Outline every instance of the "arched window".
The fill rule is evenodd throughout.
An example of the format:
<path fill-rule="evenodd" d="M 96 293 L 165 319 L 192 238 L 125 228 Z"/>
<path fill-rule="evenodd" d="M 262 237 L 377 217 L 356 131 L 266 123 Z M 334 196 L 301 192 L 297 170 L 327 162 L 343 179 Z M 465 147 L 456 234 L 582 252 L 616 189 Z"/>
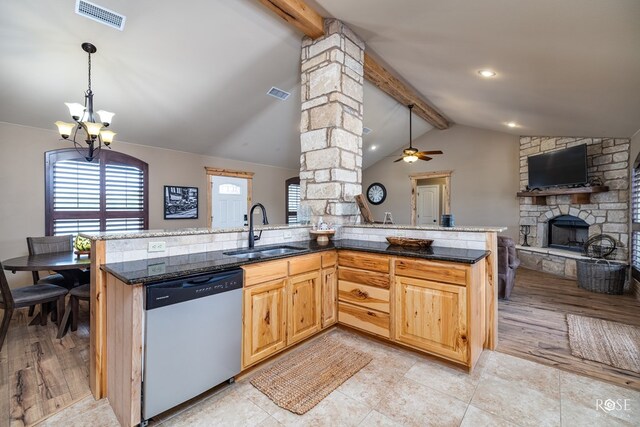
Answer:
<path fill-rule="evenodd" d="M 286 180 L 285 183 L 285 199 L 286 224 L 298 224 L 298 219 L 297 215 L 300 204 L 300 181 L 299 177 L 293 177 Z"/>
<path fill-rule="evenodd" d="M 148 228 L 148 164 L 125 154 L 104 149 L 90 163 L 74 149 L 64 149 L 45 152 L 45 235 L 75 234 L 84 232 L 144 230 Z"/>

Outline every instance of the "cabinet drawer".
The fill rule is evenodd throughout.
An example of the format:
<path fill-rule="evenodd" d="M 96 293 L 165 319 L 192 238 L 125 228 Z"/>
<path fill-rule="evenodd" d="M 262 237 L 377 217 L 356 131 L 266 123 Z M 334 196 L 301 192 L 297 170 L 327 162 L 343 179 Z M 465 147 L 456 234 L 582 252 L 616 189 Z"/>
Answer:
<path fill-rule="evenodd" d="M 289 259 L 289 275 L 295 275 L 307 272 L 312 271 L 320 270 L 321 266 L 321 254 L 310 254 L 312 255 L 307 255 L 295 257 Z"/>
<path fill-rule="evenodd" d="M 368 271 L 364 270 L 350 269 L 351 268 L 341 266 L 338 273 L 339 279 L 355 283 L 359 283 L 386 289 L 390 289 L 390 278 L 389 274 Z"/>
<path fill-rule="evenodd" d="M 339 280 L 338 285 L 338 297 L 340 301 L 346 302 L 367 308 L 373 309 L 387 313 L 389 313 L 389 292 L 388 290 L 346 281 Z"/>
<path fill-rule="evenodd" d="M 395 275 L 430 280 L 438 282 L 450 283 L 465 286 L 467 282 L 469 267 L 463 265 L 452 263 L 447 263 L 427 261 L 420 261 L 405 259 L 398 259 L 395 263 Z"/>
<path fill-rule="evenodd" d="M 335 251 L 330 251 L 326 252 L 322 252 L 322 266 L 323 268 L 330 267 L 335 265 L 337 260 L 337 252 Z"/>
<path fill-rule="evenodd" d="M 389 273 L 389 258 L 385 256 L 380 256 L 363 253 L 351 252 L 344 251 L 346 252 L 340 252 L 338 256 L 338 262 L 340 266 L 348 267 L 385 273 Z"/>
<path fill-rule="evenodd" d="M 389 314 L 384 313 L 355 306 L 347 303 L 339 302 L 338 304 L 339 312 L 338 314 L 339 322 L 362 330 L 387 338 L 391 337 L 390 336 L 389 330 L 390 318 Z"/>
<path fill-rule="evenodd" d="M 258 264 L 247 265 L 242 267 L 245 272 L 244 283 L 245 287 L 261 283 L 286 277 L 287 275 L 287 260 L 276 260 L 276 261 L 256 263 Z"/>

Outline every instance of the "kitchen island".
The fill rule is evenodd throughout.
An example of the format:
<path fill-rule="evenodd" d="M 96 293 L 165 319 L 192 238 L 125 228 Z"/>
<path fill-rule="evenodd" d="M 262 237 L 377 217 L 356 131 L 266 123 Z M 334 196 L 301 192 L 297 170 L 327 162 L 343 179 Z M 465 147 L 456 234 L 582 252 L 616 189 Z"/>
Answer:
<path fill-rule="evenodd" d="M 110 395 L 108 388 L 114 388 L 129 398 L 119 401 L 136 405 L 136 380 L 141 374 L 141 366 L 130 365 L 131 371 L 116 382 L 107 366 L 111 354 L 126 354 L 125 359 L 137 360 L 142 351 L 143 290 L 145 284 L 180 276 L 217 271 L 240 266 L 245 273 L 242 368 L 247 369 L 334 324 L 339 323 L 413 349 L 436 355 L 471 369 L 483 348 L 492 348 L 495 342 L 495 317 L 491 316 L 496 296 L 493 278 L 496 233 L 502 229 L 475 228 L 471 231 L 462 229 L 380 227 L 375 230 L 369 229 L 358 239 L 340 239 L 325 247 L 309 241 L 296 241 L 296 237 L 309 235 L 306 227 L 270 227 L 264 230 L 265 243 L 290 246 L 299 249 L 296 253 L 259 259 L 237 258 L 224 253 L 242 246 L 247 234 L 243 231 L 186 234 L 173 232 L 119 236 L 108 235 L 92 236 L 93 244 L 92 292 L 96 297 L 92 306 L 92 358 L 92 379 L 99 388 L 92 388 L 97 398 Z M 160 238 L 168 242 L 177 238 L 192 249 L 186 253 L 120 262 L 116 249 L 142 252 L 147 244 Z M 427 251 L 406 250 L 383 243 L 385 235 L 401 235 L 409 231 L 412 237 L 434 236 L 434 247 Z M 110 328 L 128 331 L 125 335 L 133 342 L 122 351 L 107 347 L 115 345 Z M 119 408 L 121 423 L 130 424 L 140 412 L 130 408 Z M 137 330 L 114 324 L 114 317 L 123 318 L 138 326 Z M 363 228 L 343 227 L 342 236 L 351 237 Z M 205 250 L 214 247 L 212 243 L 229 249 Z M 238 239 L 235 243 L 228 236 L 237 232 Z M 126 316 L 113 316 L 115 308 Z"/>

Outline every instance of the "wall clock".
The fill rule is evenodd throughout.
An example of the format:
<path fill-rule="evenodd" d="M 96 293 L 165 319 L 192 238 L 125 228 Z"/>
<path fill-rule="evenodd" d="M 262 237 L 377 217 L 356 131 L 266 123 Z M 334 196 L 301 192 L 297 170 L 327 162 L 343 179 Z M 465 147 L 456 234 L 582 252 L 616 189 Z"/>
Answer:
<path fill-rule="evenodd" d="M 386 198 L 387 192 L 385 187 L 380 183 L 372 183 L 367 190 L 367 198 L 370 203 L 374 205 L 378 205 L 384 202 Z"/>

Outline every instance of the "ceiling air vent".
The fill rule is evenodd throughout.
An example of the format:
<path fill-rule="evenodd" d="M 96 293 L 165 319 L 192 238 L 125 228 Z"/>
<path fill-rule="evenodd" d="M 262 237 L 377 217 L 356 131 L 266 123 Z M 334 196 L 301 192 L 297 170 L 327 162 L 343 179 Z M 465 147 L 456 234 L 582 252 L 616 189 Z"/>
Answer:
<path fill-rule="evenodd" d="M 287 92 L 282 90 L 275 87 L 272 87 L 267 93 L 267 94 L 276 98 L 283 101 L 287 99 L 290 95 L 291 94 Z"/>
<path fill-rule="evenodd" d="M 363 135 L 366 135 L 370 134 L 373 130 L 372 129 L 367 127 L 363 127 Z"/>
<path fill-rule="evenodd" d="M 80 15 L 95 21 L 119 30 L 123 31 L 126 19 L 125 16 L 85 0 L 77 0 L 76 5 L 75 12 Z"/>

